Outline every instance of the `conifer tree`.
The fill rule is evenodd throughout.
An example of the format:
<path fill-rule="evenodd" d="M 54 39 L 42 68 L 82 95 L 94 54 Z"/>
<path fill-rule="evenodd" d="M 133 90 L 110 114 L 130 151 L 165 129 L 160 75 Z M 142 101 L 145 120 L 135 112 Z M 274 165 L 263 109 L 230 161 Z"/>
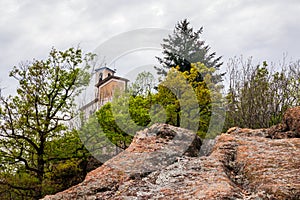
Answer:
<path fill-rule="evenodd" d="M 203 26 L 198 30 L 194 31 L 193 27 L 190 27 L 190 23 L 186 18 L 176 24 L 175 28 L 172 34 L 168 36 L 168 38 L 163 39 L 163 43 L 161 45 L 163 49 L 163 58 L 156 57 L 162 66 L 163 67 L 155 67 L 160 75 L 166 75 L 168 70 L 177 66 L 179 66 L 179 71 L 183 72 L 191 70 L 191 63 L 196 63 L 200 62 L 209 68 L 215 68 L 217 71 L 223 63 L 220 61 L 222 57 L 216 57 L 216 52 L 210 52 L 210 47 L 204 43 L 200 38 L 203 31 Z M 224 74 L 214 74 L 213 79 L 214 83 L 220 82 Z M 203 77 L 199 75 L 198 81 L 203 81 Z"/>

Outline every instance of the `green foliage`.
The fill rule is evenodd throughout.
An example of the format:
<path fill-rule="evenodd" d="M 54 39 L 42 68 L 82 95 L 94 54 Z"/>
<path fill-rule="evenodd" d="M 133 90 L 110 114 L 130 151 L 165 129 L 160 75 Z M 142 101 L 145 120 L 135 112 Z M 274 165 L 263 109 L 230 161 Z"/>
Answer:
<path fill-rule="evenodd" d="M 215 69 L 206 67 L 203 63 L 192 63 L 189 71 L 179 72 L 179 66 L 170 70 L 167 75 L 165 80 L 158 86 L 158 92 L 156 96 L 156 103 L 158 103 L 164 107 L 167 116 L 166 123 L 193 130 L 201 137 L 212 137 L 219 133 L 216 132 L 211 132 L 209 136 L 207 134 L 211 120 L 212 110 L 212 106 L 216 107 L 216 106 L 220 107 L 222 102 L 222 96 L 220 92 L 221 87 L 223 86 L 212 83 L 212 75 L 215 71 Z M 198 82 L 198 77 L 199 73 L 203 77 L 203 81 Z"/>
<path fill-rule="evenodd" d="M 158 70 L 158 74 L 166 75 L 168 70 L 177 66 L 179 67 L 179 71 L 183 72 L 186 71 L 190 71 L 191 67 L 191 63 L 196 63 L 200 62 L 204 64 L 208 68 L 212 68 L 218 70 L 223 63 L 220 63 L 221 57 L 215 58 L 216 52 L 210 53 L 210 48 L 207 44 L 206 46 L 204 41 L 200 40 L 200 37 L 203 31 L 203 26 L 198 30 L 194 31 L 187 19 L 184 19 L 176 24 L 173 34 L 169 35 L 168 38 L 163 39 L 163 45 L 162 43 L 163 53 L 162 51 L 163 57 L 161 58 L 157 57 L 158 60 L 162 67 L 154 67 Z M 224 74 L 214 74 L 212 78 L 213 82 L 216 83 L 220 82 Z M 197 75 L 197 81 L 203 81 L 203 80 L 200 74 Z"/>
<path fill-rule="evenodd" d="M 115 94 L 113 101 L 102 106 L 96 113 L 97 118 L 102 131 L 101 134 L 105 136 L 111 142 L 119 148 L 124 149 L 128 147 L 132 139 L 134 134 L 138 131 L 143 129 L 148 126 L 151 121 L 149 112 L 151 108 L 152 95 L 148 94 L 146 97 L 138 95 L 139 96 L 134 96 L 129 92 L 127 93 L 120 93 Z"/>
<path fill-rule="evenodd" d="M 148 72 L 145 71 L 138 74 L 136 79 L 134 83 L 130 86 L 130 89 L 129 89 L 133 96 L 141 95 L 142 96 L 146 96 L 151 93 L 151 89 L 152 91 L 155 85 L 155 79 L 153 75 L 149 72 Z"/>
<path fill-rule="evenodd" d="M 105 134 L 105 135 L 113 144 L 122 149 L 124 149 L 128 147 L 132 139 L 132 135 L 129 135 L 127 131 L 125 130 L 130 130 L 130 126 L 127 120 L 129 120 L 128 115 L 119 113 L 121 114 L 117 115 L 122 118 L 117 118 L 126 124 L 127 128 L 125 129 L 120 128 L 116 122 L 116 116 L 113 115 L 112 108 L 112 103 L 108 103 L 101 107 L 101 108 L 97 113 L 98 121 L 102 130 Z"/>
<path fill-rule="evenodd" d="M 79 158 L 69 158 L 65 160 L 58 161 L 52 164 L 51 167 L 51 171 L 47 171 L 45 174 L 44 186 L 48 186 L 44 188 L 44 193 L 47 194 L 53 194 L 59 191 L 62 191 L 82 181 L 83 181 L 84 177 L 85 177 L 86 173 L 81 166 L 82 161 L 82 157 L 77 157 Z"/>
<path fill-rule="evenodd" d="M 96 114 L 94 114 L 90 116 L 88 120 L 83 123 L 79 130 L 80 138 L 84 145 L 87 149 L 93 156 L 99 160 L 104 161 L 108 159 L 102 157 L 106 154 L 110 153 L 115 150 L 107 149 L 109 148 L 108 144 L 110 144 L 110 142 L 103 131 L 98 120 L 98 118 Z M 107 153 L 103 152 L 103 147 L 107 147 L 106 150 Z"/>
<path fill-rule="evenodd" d="M 53 192 L 64 187 L 56 187 L 50 180 L 52 170 L 54 166 L 61 165 L 57 162 L 64 160 L 66 164 L 71 164 L 66 161 L 71 158 L 84 156 L 83 149 L 78 137 L 77 133 L 68 130 L 66 123 L 73 118 L 75 113 L 73 109 L 75 105 L 74 99 L 88 84 L 90 76 L 87 70 L 90 68 L 89 63 L 95 56 L 91 54 L 83 55 L 81 49 L 71 48 L 65 51 L 59 51 L 52 49 L 47 60 L 35 60 L 31 63 L 18 67 L 14 67 L 10 73 L 10 76 L 15 78 L 19 83 L 16 96 L 1 97 L 0 130 L 0 147 L 2 168 L 0 183 L 9 189 L 9 193 L 14 196 L 14 199 L 37 199 L 49 192 Z M 48 188 L 53 186 L 53 190 Z"/>
<path fill-rule="evenodd" d="M 156 68 L 159 74 L 167 76 L 163 82 L 168 82 L 167 87 L 160 85 L 158 89 L 160 97 L 158 97 L 162 102 L 162 104 L 166 111 L 167 118 L 167 122 L 174 125 L 189 128 L 194 127 L 197 120 L 198 128 L 197 133 L 202 137 L 213 137 L 220 131 L 224 116 L 224 110 L 222 109 L 223 99 L 220 91 L 222 87 L 220 84 L 225 73 L 221 74 L 217 72 L 222 64 L 220 61 L 222 57 L 216 57 L 216 52 L 210 53 L 210 47 L 199 39 L 203 31 L 202 27 L 198 30 L 194 31 L 189 22 L 185 19 L 177 23 L 172 34 L 163 40 L 162 49 L 163 58 L 156 57 L 162 66 Z M 175 69 L 183 74 L 174 76 L 174 71 L 170 73 L 168 71 L 171 69 Z M 192 86 L 192 90 L 178 85 L 186 85 L 185 80 Z M 192 98 L 188 96 L 196 96 L 197 103 L 193 102 Z M 185 79 L 178 79 L 178 76 L 183 76 Z M 186 91 L 194 91 L 194 93 L 189 93 Z M 185 125 L 180 122 L 184 121 Z M 173 88 L 179 86 L 179 88 Z"/>
<path fill-rule="evenodd" d="M 294 85 L 299 85 L 300 79 L 297 78 L 300 74 L 294 70 L 295 65 L 282 66 L 280 71 L 274 71 L 268 66 L 266 62 L 263 62 L 262 66 L 253 66 L 250 59 L 245 63 L 241 60 L 232 60 L 229 66 L 230 82 L 230 87 L 227 95 L 228 107 L 225 126 L 224 127 L 224 131 L 233 126 L 256 128 L 267 128 L 280 122 L 284 113 L 288 107 L 291 107 L 299 105 L 299 89 Z"/>
<path fill-rule="evenodd" d="M 156 111 L 154 109 L 158 107 L 152 108 L 154 97 L 151 92 L 154 82 L 154 78 L 152 74 L 148 72 L 142 72 L 137 77 L 136 81 L 131 86 L 127 92 L 115 91 L 113 101 L 102 106 L 96 113 L 96 114 L 89 119 L 86 127 L 97 127 L 95 133 L 97 134 L 92 134 L 93 131 L 83 131 L 89 140 L 84 139 L 85 142 L 92 147 L 96 145 L 98 148 L 93 154 L 102 157 L 106 154 L 103 149 L 104 148 L 107 153 L 111 155 L 118 152 L 123 149 L 126 149 L 131 143 L 133 136 L 136 132 L 145 128 L 153 123 L 154 119 L 151 119 L 150 113 Z M 99 145 L 92 141 L 96 140 Z M 98 124 L 95 120 L 96 117 Z"/>
<path fill-rule="evenodd" d="M 113 101 L 101 107 L 99 111 L 96 113 L 102 132 L 98 134 L 109 139 L 109 141 L 118 147 L 124 149 L 128 147 L 134 134 L 138 131 L 150 126 L 154 123 L 165 123 L 193 130 L 201 137 L 213 137 L 219 133 L 216 129 L 207 134 L 211 120 L 212 110 L 212 106 L 216 107 L 217 103 L 216 99 L 221 100 L 222 96 L 220 93 L 221 86 L 212 82 L 212 75 L 216 70 L 212 68 L 207 68 L 203 63 L 196 63 L 191 65 L 190 71 L 180 72 L 179 67 L 171 69 L 168 73 L 165 80 L 160 83 L 155 94 L 149 92 L 138 95 L 132 95 L 132 92 L 124 93 L 117 93 L 114 97 Z M 199 72 L 203 77 L 203 81 L 199 82 L 197 79 Z"/>

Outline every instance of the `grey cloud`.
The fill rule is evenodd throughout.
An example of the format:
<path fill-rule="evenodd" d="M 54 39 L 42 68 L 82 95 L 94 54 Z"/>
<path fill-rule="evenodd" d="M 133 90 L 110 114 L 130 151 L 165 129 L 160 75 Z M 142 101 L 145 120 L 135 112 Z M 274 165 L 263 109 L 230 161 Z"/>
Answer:
<path fill-rule="evenodd" d="M 179 1 L 170 0 L 162 1 L 141 1 L 137 0 L 127 1 L 105 0 L 97 1 L 89 0 L 85 1 L 79 0 L 55 1 L 6 1 L 0 2 L 0 63 L 2 80 L 1 85 L 11 84 L 6 77 L 11 66 L 16 65 L 23 60 L 45 57 L 52 46 L 63 49 L 80 44 L 86 51 L 91 51 L 108 39 L 121 33 L 141 28 L 156 28 L 173 29 L 176 22 L 185 18 L 190 19 L 192 27 L 199 28 L 204 25 L 203 39 L 211 46 L 212 51 L 216 51 L 218 55 L 224 56 L 223 60 L 226 64 L 227 59 L 236 55 L 242 54 L 246 56 L 251 55 L 260 59 L 279 60 L 283 52 L 287 52 L 296 59 L 300 59 L 299 50 L 300 43 L 298 38 L 300 34 L 299 22 L 300 18 L 298 12 L 300 8 L 300 2 L 296 0 L 289 0 L 285 1 L 277 0 L 268 1 L 250 0 L 241 1 L 237 0 L 225 0 L 211 1 L 207 0 Z"/>

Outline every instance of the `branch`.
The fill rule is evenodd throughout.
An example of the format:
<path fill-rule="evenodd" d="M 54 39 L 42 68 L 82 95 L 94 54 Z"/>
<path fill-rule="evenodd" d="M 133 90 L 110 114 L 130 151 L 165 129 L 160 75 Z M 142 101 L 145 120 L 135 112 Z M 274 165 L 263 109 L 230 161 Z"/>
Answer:
<path fill-rule="evenodd" d="M 6 185 L 11 188 L 19 190 L 33 190 L 36 188 L 34 187 L 27 187 L 17 186 L 7 182 L 8 181 L 2 181 L 0 178 L 0 185 Z"/>

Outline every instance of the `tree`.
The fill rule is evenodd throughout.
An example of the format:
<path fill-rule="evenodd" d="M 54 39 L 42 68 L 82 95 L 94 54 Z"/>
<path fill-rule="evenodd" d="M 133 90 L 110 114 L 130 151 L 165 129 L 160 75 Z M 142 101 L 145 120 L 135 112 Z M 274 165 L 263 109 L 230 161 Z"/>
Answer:
<path fill-rule="evenodd" d="M 145 128 L 150 125 L 159 119 L 151 119 L 150 113 L 153 109 L 151 110 L 154 100 L 154 96 L 151 92 L 154 86 L 154 76 L 149 72 L 143 72 L 139 74 L 134 82 L 127 91 L 120 91 L 116 90 L 114 94 L 113 101 L 106 104 L 99 109 L 96 113 L 99 125 L 98 130 L 95 134 L 86 134 L 91 136 L 90 140 L 104 141 L 99 145 L 99 149 L 97 151 L 98 156 L 104 156 L 105 152 L 101 150 L 101 146 L 107 153 L 108 151 L 112 154 L 112 147 L 115 147 L 115 154 L 127 148 L 130 144 L 133 138 L 133 136 L 136 132 Z M 94 119 L 89 119 L 89 124 Z M 96 125 L 88 126 L 91 127 L 95 127 Z M 98 145 L 90 145 L 94 147 Z"/>
<path fill-rule="evenodd" d="M 96 114 L 101 128 L 101 132 L 103 131 L 104 134 L 109 140 L 112 143 L 118 148 L 120 148 L 120 150 L 116 150 L 116 154 L 117 153 L 122 149 L 126 149 L 129 145 L 130 144 L 133 137 L 131 136 L 134 134 L 128 134 L 128 129 L 130 130 L 131 126 L 130 125 L 130 117 L 127 113 L 123 113 L 122 110 L 127 109 L 129 108 L 123 107 L 125 108 L 118 107 L 121 108 L 121 109 L 117 119 L 122 121 L 126 126 L 128 128 L 121 128 L 116 122 L 116 117 L 114 114 L 113 109 L 112 107 L 117 105 L 112 105 L 112 103 L 108 103 L 103 106 L 100 109 Z M 123 101 L 124 99 L 120 98 L 119 100 Z"/>
<path fill-rule="evenodd" d="M 215 69 L 206 67 L 204 64 L 199 62 L 200 63 L 192 63 L 189 71 L 180 72 L 179 66 L 170 70 L 167 75 L 164 81 L 161 82 L 158 87 L 158 92 L 155 96 L 155 103 L 162 105 L 164 109 L 159 112 L 166 112 L 166 123 L 173 125 L 182 127 L 193 130 L 202 138 L 208 136 L 207 133 L 211 121 L 212 107 L 220 107 L 222 103 L 222 96 L 220 92 L 222 86 L 213 83 L 211 74 L 213 73 Z M 198 81 L 197 78 L 199 73 L 203 76 L 203 81 Z M 209 137 L 216 136 L 217 132 L 210 133 Z"/>
<path fill-rule="evenodd" d="M 47 157 L 46 168 L 43 183 L 43 194 L 52 194 L 66 189 L 70 187 L 83 181 L 86 175 L 89 170 L 88 165 L 91 160 L 91 156 L 82 143 L 79 137 L 77 130 L 73 129 L 54 139 L 48 143 L 47 148 Z"/>
<path fill-rule="evenodd" d="M 155 86 L 155 79 L 153 75 L 149 72 L 144 71 L 138 74 L 136 79 L 134 83 L 132 85 L 131 83 L 130 89 L 129 89 L 133 96 L 141 95 L 142 96 L 146 96 L 151 93 L 151 90 L 153 90 Z"/>
<path fill-rule="evenodd" d="M 210 53 L 210 47 L 204 43 L 205 42 L 199 39 L 203 31 L 203 27 L 196 31 L 191 27 L 189 22 L 185 19 L 176 24 L 173 33 L 163 40 L 162 49 L 163 47 L 163 57 L 157 57 L 157 58 L 162 67 L 155 67 L 159 74 L 163 74 L 170 84 L 172 81 L 173 87 L 169 84 L 168 88 L 177 87 L 176 81 L 183 83 L 184 80 L 178 81 L 175 74 L 174 81 L 167 77 L 175 73 L 168 74 L 169 69 L 174 69 L 182 73 L 180 76 L 184 76 L 186 81 L 192 86 L 193 90 L 197 97 L 198 103 L 178 103 L 185 91 L 180 88 L 172 92 L 162 86 L 159 88 L 161 95 L 160 99 L 165 99 L 165 109 L 166 109 L 172 112 L 167 112 L 167 121 L 174 125 L 181 126 L 182 117 L 188 113 L 183 114 L 182 109 L 182 104 L 186 106 L 194 104 L 200 109 L 200 112 L 195 112 L 199 115 L 194 117 L 198 120 L 200 129 L 196 132 L 202 137 L 213 137 L 219 129 L 220 124 L 214 119 L 219 118 L 222 118 L 222 96 L 220 92 L 222 79 L 225 73 L 217 73 L 222 64 L 221 57 L 216 57 L 216 52 Z M 214 130 L 213 133 L 206 134 L 206 131 L 212 130 L 211 126 Z M 210 125 L 212 121 L 210 120 L 213 119 L 214 127 Z M 219 101 L 214 97 L 219 96 Z M 190 101 L 187 97 L 186 102 Z M 189 109 L 194 111 L 194 109 Z"/>
<path fill-rule="evenodd" d="M 113 101 L 102 106 L 96 113 L 101 128 L 98 132 L 107 137 L 112 144 L 121 149 L 126 149 L 130 144 L 133 138 L 133 135 L 138 131 L 143 129 L 148 126 L 151 121 L 149 113 L 151 106 L 151 93 L 146 97 L 139 95 L 134 97 L 131 92 L 127 92 L 119 93 L 117 92 L 114 96 Z"/>
<path fill-rule="evenodd" d="M 216 52 L 210 53 L 210 47 L 207 45 L 205 45 L 205 42 L 200 40 L 200 36 L 203 31 L 203 26 L 198 30 L 194 31 L 187 19 L 184 19 L 176 24 L 173 34 L 169 35 L 168 38 L 163 39 L 163 45 L 162 43 L 163 53 L 162 51 L 163 56 L 162 58 L 158 57 L 157 58 L 162 67 L 155 67 L 159 74 L 166 75 L 168 70 L 175 67 L 179 66 L 179 71 L 183 72 L 185 71 L 189 71 L 191 67 L 191 63 L 196 63 L 200 62 L 204 64 L 208 68 L 213 68 L 216 70 L 218 70 L 222 64 L 220 61 L 222 57 L 216 57 Z M 213 82 L 216 83 L 220 82 L 224 74 L 215 74 L 212 78 Z M 197 81 L 203 81 L 203 77 L 201 77 L 201 74 L 198 74 Z"/>
<path fill-rule="evenodd" d="M 95 158 L 102 163 L 103 163 L 109 159 L 111 155 L 114 155 L 114 149 L 112 150 L 110 143 L 111 143 L 106 136 L 101 127 L 97 117 L 96 113 L 94 113 L 86 120 L 82 120 L 81 126 L 79 130 L 79 134 L 80 138 L 84 145 L 94 158 Z M 104 105 L 100 110 L 105 108 L 108 105 Z"/>
<path fill-rule="evenodd" d="M 299 105 L 299 86 L 300 81 L 299 76 L 299 62 L 288 64 L 283 63 L 280 67 L 280 71 L 277 71 L 275 66 L 269 66 L 266 61 L 261 64 L 263 65 L 253 65 L 250 57 L 246 62 L 241 59 L 233 58 L 229 64 L 229 91 L 227 95 L 227 111 L 224 131 L 233 126 L 253 128 L 267 128 L 280 122 L 284 113 L 287 108 Z"/>
<path fill-rule="evenodd" d="M 19 85 L 15 96 L 1 97 L 0 124 L 0 147 L 1 160 L 3 169 L 0 180 L 0 184 L 10 188 L 13 194 L 22 199 L 38 199 L 45 195 L 47 178 L 52 169 L 54 161 L 67 160 L 67 158 L 74 155 L 65 155 L 66 149 L 76 152 L 83 146 L 75 144 L 72 140 L 62 143 L 61 138 L 71 133 L 65 124 L 72 119 L 74 115 L 75 98 L 89 82 L 90 76 L 88 72 L 89 64 L 93 59 L 95 55 L 89 54 L 83 55 L 82 50 L 71 48 L 65 51 L 58 51 L 54 48 L 49 52 L 49 57 L 45 60 L 35 60 L 30 63 L 16 67 L 10 72 L 10 76 L 14 78 L 18 81 Z M 57 145 L 57 141 L 59 141 L 61 146 Z M 72 134 L 69 138 L 75 138 Z"/>

